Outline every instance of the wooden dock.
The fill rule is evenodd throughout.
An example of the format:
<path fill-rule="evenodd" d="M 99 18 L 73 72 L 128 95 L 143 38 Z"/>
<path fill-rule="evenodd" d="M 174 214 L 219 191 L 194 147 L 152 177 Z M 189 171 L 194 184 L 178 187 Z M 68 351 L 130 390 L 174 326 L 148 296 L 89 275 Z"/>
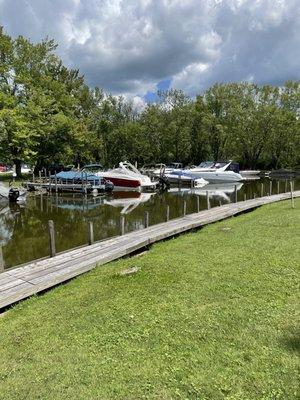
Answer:
<path fill-rule="evenodd" d="M 6 270 L 0 274 L 0 308 L 8 306 L 18 301 L 68 280 L 90 270 L 96 266 L 104 264 L 124 256 L 128 255 L 153 243 L 196 228 L 236 215 L 245 211 L 253 209 L 262 205 L 282 200 L 291 199 L 291 193 L 280 194 L 229 204 L 196 213 L 190 214 L 180 218 L 173 219 L 167 222 L 151 226 L 147 228 L 109 239 L 56 255 L 55 257 L 36 261 L 20 267 Z M 293 197 L 300 197 L 300 191 L 293 192 Z"/>

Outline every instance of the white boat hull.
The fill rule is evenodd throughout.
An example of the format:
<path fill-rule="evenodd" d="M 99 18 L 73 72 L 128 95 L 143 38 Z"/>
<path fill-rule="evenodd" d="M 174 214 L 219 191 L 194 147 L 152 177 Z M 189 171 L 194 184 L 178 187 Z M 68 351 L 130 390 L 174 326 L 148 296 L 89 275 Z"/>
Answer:
<path fill-rule="evenodd" d="M 195 178 L 201 178 L 211 183 L 226 182 L 238 182 L 243 181 L 243 177 L 239 174 L 232 171 L 203 171 L 195 169 L 192 169 L 185 171 L 194 177 Z"/>

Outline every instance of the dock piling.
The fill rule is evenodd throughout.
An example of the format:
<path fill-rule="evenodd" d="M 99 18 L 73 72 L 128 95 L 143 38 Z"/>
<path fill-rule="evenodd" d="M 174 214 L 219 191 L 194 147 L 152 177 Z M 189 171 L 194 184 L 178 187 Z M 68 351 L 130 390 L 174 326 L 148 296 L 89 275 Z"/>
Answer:
<path fill-rule="evenodd" d="M 199 214 L 200 210 L 200 200 L 198 195 L 196 199 L 197 199 L 197 211 Z"/>
<path fill-rule="evenodd" d="M 121 214 L 120 220 L 121 234 L 122 235 L 126 234 L 125 233 L 125 215 Z"/>
<path fill-rule="evenodd" d="M 0 272 L 3 272 L 4 270 L 4 261 L 3 252 L 2 245 L 0 245 Z"/>
<path fill-rule="evenodd" d="M 234 193 L 235 195 L 234 200 L 236 204 L 237 202 L 237 185 L 235 185 Z"/>
<path fill-rule="evenodd" d="M 244 194 L 244 201 L 248 200 L 247 199 L 247 196 L 245 192 Z"/>
<path fill-rule="evenodd" d="M 94 222 L 90 221 L 88 223 L 88 244 L 91 245 L 94 243 L 94 234 L 93 223 Z"/>
<path fill-rule="evenodd" d="M 277 194 L 281 193 L 280 192 L 280 181 L 278 181 L 277 184 Z"/>
<path fill-rule="evenodd" d="M 272 193 L 272 180 L 270 180 L 269 187 L 269 194 L 271 197 Z"/>
<path fill-rule="evenodd" d="M 49 241 L 50 253 L 50 257 L 54 257 L 56 255 L 55 240 L 55 231 L 54 224 L 53 220 L 49 220 L 48 222 L 49 234 Z"/>
<path fill-rule="evenodd" d="M 206 190 L 206 195 L 207 209 L 210 209 L 209 192 L 207 191 Z"/>
<path fill-rule="evenodd" d="M 147 211 L 146 210 L 145 215 L 144 219 L 145 217 L 144 222 L 145 228 L 148 228 L 149 226 L 149 212 Z"/>
<path fill-rule="evenodd" d="M 264 195 L 264 185 L 265 184 L 261 183 L 261 197 L 265 196 Z"/>
<path fill-rule="evenodd" d="M 186 209 L 187 207 L 185 199 L 183 202 L 183 216 L 186 216 Z"/>
<path fill-rule="evenodd" d="M 291 203 L 293 210 L 295 207 L 294 202 L 293 187 L 293 183 L 294 182 L 290 181 L 290 185 L 291 197 Z"/>
<path fill-rule="evenodd" d="M 166 221 L 168 222 L 169 221 L 170 213 L 170 209 L 169 205 L 167 205 L 166 212 Z"/>

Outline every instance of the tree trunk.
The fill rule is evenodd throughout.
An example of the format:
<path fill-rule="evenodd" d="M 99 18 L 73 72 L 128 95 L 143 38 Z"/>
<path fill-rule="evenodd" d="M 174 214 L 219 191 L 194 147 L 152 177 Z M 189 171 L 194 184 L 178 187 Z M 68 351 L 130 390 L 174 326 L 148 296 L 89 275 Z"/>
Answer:
<path fill-rule="evenodd" d="M 17 159 L 15 160 L 14 161 L 16 168 L 16 174 L 17 178 L 21 178 L 22 177 L 21 170 L 21 160 Z"/>

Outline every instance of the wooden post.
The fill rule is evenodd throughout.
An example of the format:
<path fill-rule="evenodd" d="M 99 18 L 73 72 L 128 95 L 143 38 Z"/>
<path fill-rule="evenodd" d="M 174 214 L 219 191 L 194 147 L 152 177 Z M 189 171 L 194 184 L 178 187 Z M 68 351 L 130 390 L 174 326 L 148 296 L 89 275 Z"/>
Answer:
<path fill-rule="evenodd" d="M 237 185 L 235 185 L 234 193 L 235 195 L 234 200 L 236 204 L 237 202 Z"/>
<path fill-rule="evenodd" d="M 148 228 L 149 226 L 149 213 L 147 210 L 145 213 L 145 218 L 144 222 L 145 228 Z"/>
<path fill-rule="evenodd" d="M 55 233 L 54 224 L 53 220 L 49 220 L 48 222 L 49 232 L 49 241 L 50 253 L 50 257 L 54 257 L 56 255 L 55 240 Z"/>
<path fill-rule="evenodd" d="M 221 200 L 219 200 L 219 206 L 223 205 L 222 204 Z"/>
<path fill-rule="evenodd" d="M 49 170 L 49 192 L 51 192 L 51 174 Z"/>
<path fill-rule="evenodd" d="M 277 184 L 277 194 L 281 193 L 280 192 L 280 181 L 278 181 Z"/>
<path fill-rule="evenodd" d="M 121 234 L 122 235 L 124 235 L 125 231 L 125 215 L 121 214 L 120 220 Z"/>
<path fill-rule="evenodd" d="M 94 234 L 93 223 L 94 222 L 90 221 L 88 223 L 88 244 L 91 245 L 94 243 Z"/>
<path fill-rule="evenodd" d="M 272 180 L 270 180 L 269 187 L 269 193 L 271 197 L 272 194 Z"/>
<path fill-rule="evenodd" d="M 42 177 L 42 173 L 40 169 L 39 174 L 39 179 L 41 182 Z"/>
<path fill-rule="evenodd" d="M 247 196 L 245 192 L 244 194 L 244 201 L 248 200 L 247 199 Z"/>
<path fill-rule="evenodd" d="M 183 216 L 186 216 L 186 202 L 184 199 L 183 204 Z"/>
<path fill-rule="evenodd" d="M 261 183 L 261 197 L 265 196 L 264 195 L 264 185 L 265 184 Z"/>
<path fill-rule="evenodd" d="M 55 170 L 55 191 L 57 194 L 57 174 Z"/>
<path fill-rule="evenodd" d="M 285 179 L 285 194 L 287 191 L 287 179 Z"/>
<path fill-rule="evenodd" d="M 170 213 L 170 209 L 169 205 L 167 205 L 166 212 L 166 221 L 168 222 L 169 221 Z"/>
<path fill-rule="evenodd" d="M 290 184 L 291 198 L 291 204 L 293 209 L 295 208 L 294 203 L 293 187 L 293 182 L 291 181 L 290 180 Z"/>
<path fill-rule="evenodd" d="M 253 198 L 254 199 L 256 199 L 256 193 L 254 193 Z"/>
<path fill-rule="evenodd" d="M 197 211 L 199 214 L 200 210 L 200 199 L 198 195 L 197 197 Z"/>
<path fill-rule="evenodd" d="M 4 271 L 4 262 L 3 251 L 2 246 L 0 243 L 0 273 Z"/>
<path fill-rule="evenodd" d="M 207 206 L 207 210 L 210 209 L 209 193 L 207 190 L 206 193 L 206 198 Z"/>
<path fill-rule="evenodd" d="M 32 176 L 32 181 L 35 182 L 35 176 L 33 171 Z"/>

